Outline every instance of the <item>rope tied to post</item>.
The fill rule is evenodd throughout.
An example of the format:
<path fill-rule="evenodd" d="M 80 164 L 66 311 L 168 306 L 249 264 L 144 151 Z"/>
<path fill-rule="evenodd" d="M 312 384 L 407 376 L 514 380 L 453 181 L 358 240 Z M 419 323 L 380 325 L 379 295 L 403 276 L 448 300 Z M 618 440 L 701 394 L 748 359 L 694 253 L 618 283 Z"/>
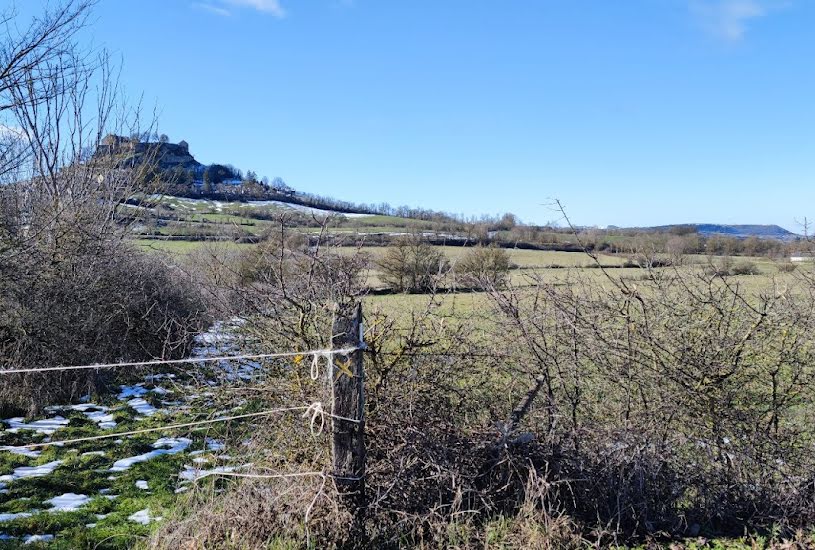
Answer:
<path fill-rule="evenodd" d="M 316 401 L 309 406 L 303 414 L 302 417 L 307 418 L 310 414 L 310 428 L 312 435 L 316 436 L 321 434 L 325 425 L 325 418 L 326 414 L 320 401 Z M 319 426 L 315 431 L 315 424 L 319 418 Z"/>
<path fill-rule="evenodd" d="M 333 364 L 333 350 L 318 350 L 313 352 L 313 356 L 310 375 L 312 380 L 318 380 L 320 373 L 320 360 L 322 357 L 325 361 L 326 367 L 328 371 L 328 376 L 330 376 L 331 368 Z"/>
<path fill-rule="evenodd" d="M 310 372 L 311 379 L 315 381 L 320 378 L 320 360 L 323 359 L 327 373 L 328 380 L 330 383 L 332 373 L 334 369 L 338 369 L 350 377 L 354 377 L 350 371 L 347 363 L 343 365 L 336 365 L 334 359 L 335 355 L 339 355 L 346 358 L 352 353 L 365 348 L 359 347 L 356 348 L 348 348 L 336 350 L 327 349 L 325 350 L 317 350 L 310 352 L 312 356 L 312 360 Z"/>

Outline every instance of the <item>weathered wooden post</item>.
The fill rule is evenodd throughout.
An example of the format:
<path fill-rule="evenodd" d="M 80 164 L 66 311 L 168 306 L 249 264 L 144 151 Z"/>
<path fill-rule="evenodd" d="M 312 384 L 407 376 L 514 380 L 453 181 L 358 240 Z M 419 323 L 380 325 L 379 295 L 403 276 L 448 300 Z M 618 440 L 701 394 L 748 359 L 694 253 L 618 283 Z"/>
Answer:
<path fill-rule="evenodd" d="M 337 305 L 333 324 L 332 345 L 333 349 L 356 349 L 347 356 L 335 355 L 332 375 L 333 393 L 331 414 L 354 421 L 332 418 L 333 434 L 332 452 L 333 464 L 333 474 L 340 494 L 355 516 L 357 527 L 361 527 L 365 508 L 365 437 L 364 400 L 363 335 L 362 304 Z"/>

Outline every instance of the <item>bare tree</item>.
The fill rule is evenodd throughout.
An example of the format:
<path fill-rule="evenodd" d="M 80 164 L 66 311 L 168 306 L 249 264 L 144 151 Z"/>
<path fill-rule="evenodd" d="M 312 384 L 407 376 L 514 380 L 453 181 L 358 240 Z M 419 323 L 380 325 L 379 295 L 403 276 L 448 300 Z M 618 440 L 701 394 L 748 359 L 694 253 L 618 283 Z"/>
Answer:
<path fill-rule="evenodd" d="M 138 109 L 127 110 L 108 53 L 81 46 L 77 33 L 87 22 L 94 1 L 68 0 L 25 25 L 10 9 L 2 15 L 6 33 L 0 41 L 0 124 L 5 130 L 0 145 L 0 350 L 3 366 L 26 365 L 33 361 L 66 363 L 168 355 L 182 351 L 188 341 L 187 327 L 198 323 L 203 308 L 189 289 L 173 292 L 172 286 L 186 287 L 182 280 L 170 286 L 170 268 L 150 265 L 131 250 L 125 240 L 128 225 L 142 214 L 139 202 L 151 189 L 144 185 L 156 151 L 144 149 L 137 164 L 127 162 L 117 149 L 100 147 L 105 134 L 120 134 L 144 126 Z M 25 375 L 0 389 L 0 398 L 22 405 L 28 399 L 31 412 L 52 395 L 71 397 L 95 384 L 94 374 L 42 379 Z M 31 393 L 20 392 L 18 388 L 31 388 Z"/>
<path fill-rule="evenodd" d="M 19 18 L 12 5 L 0 14 L 0 24 L 4 29 L 5 38 L 0 41 L 0 126 L 3 130 L 3 135 L 0 139 L 0 184 L 9 175 L 19 169 L 29 153 L 20 143 L 27 141 L 29 132 L 20 126 L 16 116 L 20 107 L 32 109 L 52 100 L 57 96 L 67 94 L 80 79 L 85 71 L 86 60 L 82 52 L 77 49 L 74 39 L 77 33 L 86 23 L 90 10 L 96 0 L 71 0 L 51 9 L 21 28 Z"/>

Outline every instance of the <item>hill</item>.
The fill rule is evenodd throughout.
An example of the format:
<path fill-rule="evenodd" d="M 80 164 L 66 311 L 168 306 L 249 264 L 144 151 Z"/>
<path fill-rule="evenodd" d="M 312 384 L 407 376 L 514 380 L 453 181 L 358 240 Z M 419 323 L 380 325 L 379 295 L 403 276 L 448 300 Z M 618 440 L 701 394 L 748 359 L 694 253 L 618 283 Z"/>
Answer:
<path fill-rule="evenodd" d="M 704 224 L 678 224 L 650 227 L 641 229 L 662 232 L 673 232 L 685 229 L 695 232 L 703 236 L 724 236 L 738 238 L 744 238 L 755 237 L 765 239 L 774 239 L 784 241 L 793 241 L 799 239 L 800 235 L 791 232 L 784 228 L 776 225 L 737 224 L 735 225 L 706 223 Z"/>

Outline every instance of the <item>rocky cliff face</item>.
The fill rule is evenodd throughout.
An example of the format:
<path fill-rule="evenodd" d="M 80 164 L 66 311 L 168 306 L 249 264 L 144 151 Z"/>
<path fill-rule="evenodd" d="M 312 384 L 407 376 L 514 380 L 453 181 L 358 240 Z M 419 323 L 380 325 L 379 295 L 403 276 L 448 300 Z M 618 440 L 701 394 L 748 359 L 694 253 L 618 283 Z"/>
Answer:
<path fill-rule="evenodd" d="M 160 142 L 142 142 L 121 136 L 109 135 L 102 142 L 93 156 L 99 157 L 106 156 L 112 157 L 119 167 L 136 166 L 146 162 L 155 163 L 160 170 L 168 170 L 179 167 L 189 170 L 195 170 L 202 166 L 189 152 L 187 143 L 183 141 L 177 144 Z"/>

